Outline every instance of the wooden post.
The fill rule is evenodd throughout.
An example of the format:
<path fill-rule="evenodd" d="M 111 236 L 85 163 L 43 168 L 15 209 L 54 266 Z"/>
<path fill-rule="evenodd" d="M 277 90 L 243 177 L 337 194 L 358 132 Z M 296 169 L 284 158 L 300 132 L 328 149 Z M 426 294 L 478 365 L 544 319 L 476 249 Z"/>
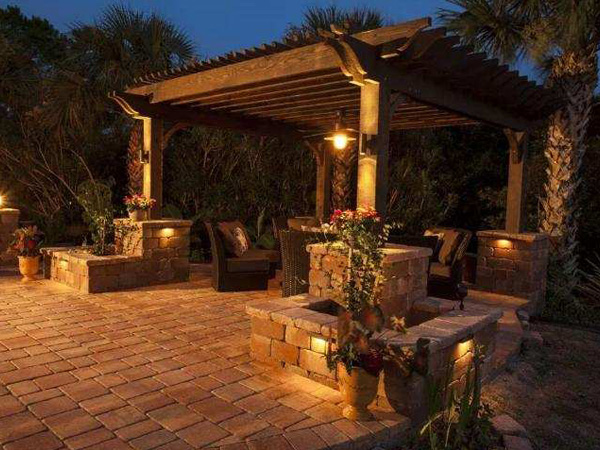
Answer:
<path fill-rule="evenodd" d="M 390 114 L 390 94 L 389 87 L 384 83 L 366 83 L 361 89 L 360 130 L 358 166 L 357 207 L 374 207 L 380 215 L 385 216 L 387 205 L 388 177 L 388 157 Z"/>
<path fill-rule="evenodd" d="M 316 203 L 316 218 L 325 222 L 329 222 L 330 208 L 331 186 L 331 173 L 332 169 L 331 160 L 331 152 L 330 145 L 323 143 L 319 143 L 316 150 L 317 170 Z"/>
<path fill-rule="evenodd" d="M 163 181 L 163 164 L 162 160 L 163 146 L 163 120 L 161 119 L 143 117 L 143 122 L 144 135 L 143 144 L 143 152 L 148 155 L 148 162 L 144 164 L 143 177 L 143 192 L 145 196 L 156 200 L 156 205 L 150 210 L 150 219 L 160 219 L 162 215 Z"/>
<path fill-rule="evenodd" d="M 527 137 L 525 132 L 517 131 L 510 129 L 505 129 L 504 131 L 509 143 L 509 165 L 505 228 L 508 233 L 522 233 L 525 229 L 525 211 L 527 175 L 525 166 L 527 149 Z"/>

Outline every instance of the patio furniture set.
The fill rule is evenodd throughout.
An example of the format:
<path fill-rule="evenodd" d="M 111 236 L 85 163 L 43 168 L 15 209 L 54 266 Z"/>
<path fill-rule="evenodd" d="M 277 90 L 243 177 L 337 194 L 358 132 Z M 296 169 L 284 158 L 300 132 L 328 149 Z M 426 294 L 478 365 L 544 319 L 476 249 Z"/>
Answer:
<path fill-rule="evenodd" d="M 205 224 L 211 243 L 213 274 L 213 287 L 220 291 L 266 290 L 269 279 L 274 277 L 276 268 L 282 268 L 282 276 L 281 289 L 284 297 L 305 293 L 309 292 L 310 253 L 306 250 L 309 244 L 335 239 L 335 235 L 319 228 L 319 220 L 313 217 L 287 218 L 279 217 L 273 219 L 273 231 L 276 241 L 276 250 L 253 248 L 248 233 L 240 221 Z M 427 273 L 427 295 L 461 301 L 468 294 L 462 279 L 463 259 L 473 234 L 469 231 L 462 229 L 436 227 L 426 230 L 425 236 L 408 236 L 392 233 L 389 238 L 390 243 L 431 249 L 432 255 L 429 261 Z"/>

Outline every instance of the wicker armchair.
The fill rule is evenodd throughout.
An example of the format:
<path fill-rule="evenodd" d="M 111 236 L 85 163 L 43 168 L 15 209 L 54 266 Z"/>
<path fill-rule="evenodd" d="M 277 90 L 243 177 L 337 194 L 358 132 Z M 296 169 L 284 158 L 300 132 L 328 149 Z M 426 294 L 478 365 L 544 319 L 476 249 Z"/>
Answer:
<path fill-rule="evenodd" d="M 428 282 L 428 295 L 435 296 L 455 300 L 462 301 L 467 294 L 467 290 L 463 283 L 463 260 L 468 246 L 472 238 L 472 232 L 466 229 L 452 228 L 436 227 L 429 230 L 434 233 L 443 233 L 446 231 L 452 231 L 460 233 L 460 241 L 452 258 L 448 263 L 444 264 L 438 261 L 431 262 L 430 274 Z"/>
<path fill-rule="evenodd" d="M 308 292 L 309 285 L 308 280 L 310 265 L 310 255 L 306 250 L 306 246 L 311 243 L 326 241 L 327 237 L 323 233 L 299 231 L 295 230 L 282 230 L 280 233 L 280 238 L 282 257 L 283 278 L 282 285 L 282 295 L 286 297 Z"/>
<path fill-rule="evenodd" d="M 266 290 L 268 287 L 268 282 L 270 275 L 270 266 L 268 258 L 264 257 L 259 257 L 247 256 L 228 258 L 225 253 L 224 245 L 219 234 L 217 227 L 213 224 L 205 222 L 206 229 L 211 243 L 212 261 L 212 285 L 215 290 L 228 292 L 233 291 Z"/>

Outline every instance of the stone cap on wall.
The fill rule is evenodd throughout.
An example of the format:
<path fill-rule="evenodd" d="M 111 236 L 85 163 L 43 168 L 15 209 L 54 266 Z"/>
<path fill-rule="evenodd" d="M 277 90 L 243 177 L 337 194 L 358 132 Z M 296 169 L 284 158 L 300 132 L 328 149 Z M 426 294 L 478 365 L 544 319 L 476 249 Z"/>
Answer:
<path fill-rule="evenodd" d="M 175 219 L 160 219 L 156 220 L 150 220 L 134 222 L 133 223 L 141 225 L 144 228 L 166 228 L 170 227 L 174 228 L 179 227 L 191 227 L 193 223 L 191 220 Z M 131 219 L 127 218 L 118 218 L 113 220 L 115 223 L 120 222 L 131 222 Z"/>
<path fill-rule="evenodd" d="M 522 233 L 511 233 L 504 230 L 483 230 L 476 233 L 477 237 L 497 239 L 518 240 L 520 241 L 531 242 L 547 240 L 549 237 L 547 234 L 543 233 L 526 232 Z"/>
<path fill-rule="evenodd" d="M 75 262 L 89 266 L 102 266 L 117 265 L 125 262 L 140 261 L 144 259 L 140 256 L 118 255 L 108 255 L 102 256 L 94 255 L 80 248 L 76 249 L 72 249 L 60 251 L 53 250 L 51 254 L 56 258 L 67 261 Z"/>
<path fill-rule="evenodd" d="M 433 308 L 437 307 L 441 315 L 416 326 L 409 327 L 407 333 L 403 333 L 388 329 L 373 335 L 372 339 L 383 344 L 387 344 L 397 348 L 414 348 L 420 338 L 430 339 L 429 351 L 437 351 L 448 347 L 474 334 L 489 325 L 498 321 L 503 314 L 501 309 L 479 305 L 468 305 L 465 310 L 459 310 L 455 301 L 455 309 L 449 310 L 447 300 L 431 298 L 426 306 Z M 337 316 L 317 311 L 320 304 L 326 304 L 330 299 L 303 294 L 290 297 L 271 299 L 267 301 L 260 301 L 246 305 L 246 314 L 286 325 L 292 325 L 309 332 L 332 338 L 337 338 Z"/>
<path fill-rule="evenodd" d="M 404 261 L 431 256 L 433 252 L 430 248 L 418 247 L 395 244 L 388 244 L 382 249 L 384 256 L 384 262 L 395 262 Z M 306 249 L 309 253 L 322 254 L 342 254 L 343 247 L 342 244 L 336 243 L 317 243 L 307 245 Z"/>

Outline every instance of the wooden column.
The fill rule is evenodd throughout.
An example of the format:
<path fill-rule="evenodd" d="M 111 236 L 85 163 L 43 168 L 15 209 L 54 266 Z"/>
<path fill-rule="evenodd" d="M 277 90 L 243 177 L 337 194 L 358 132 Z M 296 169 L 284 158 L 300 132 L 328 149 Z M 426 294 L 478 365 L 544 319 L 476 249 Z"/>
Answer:
<path fill-rule="evenodd" d="M 505 228 L 508 233 L 520 233 L 525 231 L 525 221 L 526 185 L 527 184 L 526 169 L 527 137 L 525 132 L 517 131 L 510 129 L 505 129 L 504 131 L 509 143 L 509 165 Z"/>
<path fill-rule="evenodd" d="M 325 222 L 329 222 L 330 211 L 331 189 L 331 174 L 332 170 L 331 157 L 331 145 L 323 143 L 319 143 L 315 151 L 317 163 L 317 175 L 316 198 L 316 218 Z"/>
<path fill-rule="evenodd" d="M 148 161 L 144 163 L 143 180 L 143 193 L 145 196 L 156 200 L 155 206 L 150 210 L 150 219 L 160 219 L 162 215 L 163 181 L 163 119 L 149 118 L 144 117 L 143 120 L 144 137 L 143 142 L 143 152 Z"/>
<path fill-rule="evenodd" d="M 357 207 L 374 207 L 380 215 L 385 216 L 387 204 L 388 178 L 388 157 L 390 114 L 390 93 L 388 85 L 380 81 L 380 83 L 367 83 L 361 87 L 360 132 L 358 166 Z"/>

